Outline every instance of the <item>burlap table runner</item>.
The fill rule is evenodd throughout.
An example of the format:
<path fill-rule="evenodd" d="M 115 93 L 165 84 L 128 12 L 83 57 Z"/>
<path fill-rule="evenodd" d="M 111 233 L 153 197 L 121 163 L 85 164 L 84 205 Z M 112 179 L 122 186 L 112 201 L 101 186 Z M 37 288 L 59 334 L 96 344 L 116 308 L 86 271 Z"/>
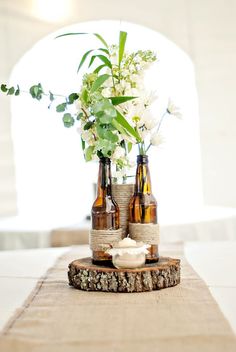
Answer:
<path fill-rule="evenodd" d="M 0 352 L 44 352 L 48 351 L 67 352 L 98 352 L 102 351 L 117 352 L 143 352 L 147 351 L 184 352 L 210 352 L 236 352 L 236 339 L 228 323 L 224 317 L 205 284 L 193 270 L 183 257 L 182 251 L 178 251 L 169 249 L 167 254 L 162 251 L 162 254 L 181 258 L 182 262 L 182 283 L 175 287 L 153 292 L 129 294 L 90 292 L 79 291 L 67 285 L 67 264 L 78 257 L 75 248 L 58 260 L 57 264 L 48 272 L 46 278 L 40 282 L 21 310 L 9 323 L 1 334 L 0 341 Z"/>

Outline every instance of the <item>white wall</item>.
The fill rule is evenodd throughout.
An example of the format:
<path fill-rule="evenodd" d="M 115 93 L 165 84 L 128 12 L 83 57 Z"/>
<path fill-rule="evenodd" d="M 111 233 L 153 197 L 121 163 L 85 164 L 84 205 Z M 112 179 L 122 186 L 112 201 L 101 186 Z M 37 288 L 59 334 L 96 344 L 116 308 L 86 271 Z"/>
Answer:
<path fill-rule="evenodd" d="M 49 33 L 66 25 L 93 19 L 120 19 L 145 25 L 160 32 L 173 41 L 190 55 L 195 65 L 200 105 L 200 119 L 204 196 L 206 203 L 227 206 L 236 206 L 236 189 L 235 185 L 236 173 L 235 159 L 236 143 L 236 127 L 234 94 L 236 78 L 236 1 L 232 0 L 131 0 L 119 0 L 119 6 L 116 0 L 65 0 L 68 7 L 64 12 L 65 17 L 53 22 L 37 18 L 34 6 L 38 1 L 16 0 L 0 0 L 0 46 L 1 50 L 0 71 L 0 82 L 7 80 L 13 67 L 18 60 L 35 42 Z M 1 95 L 0 100 L 1 111 L 0 118 L 0 214 L 4 215 L 16 212 L 14 186 L 14 164 L 11 140 L 10 123 L 9 100 Z M 55 15 L 62 1 L 40 0 L 41 3 L 45 2 L 46 15 Z M 49 2 L 54 2 L 54 10 L 49 11 Z"/>

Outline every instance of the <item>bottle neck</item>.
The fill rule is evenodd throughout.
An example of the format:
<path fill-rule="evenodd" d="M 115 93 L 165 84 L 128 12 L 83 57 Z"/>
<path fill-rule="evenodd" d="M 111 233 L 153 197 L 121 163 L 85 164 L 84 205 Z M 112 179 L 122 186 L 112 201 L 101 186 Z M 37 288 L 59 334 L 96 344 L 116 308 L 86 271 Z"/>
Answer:
<path fill-rule="evenodd" d="M 107 196 L 112 196 L 111 185 L 111 163 L 109 158 L 108 158 L 102 157 L 104 158 L 100 158 L 99 165 L 99 169 L 97 187 L 97 197 L 101 197 L 103 198 Z"/>
<path fill-rule="evenodd" d="M 135 189 L 135 193 L 138 194 L 150 194 L 152 193 L 151 184 L 151 180 L 149 168 L 148 163 L 148 156 L 144 155 L 138 155 L 137 158 L 136 180 Z"/>

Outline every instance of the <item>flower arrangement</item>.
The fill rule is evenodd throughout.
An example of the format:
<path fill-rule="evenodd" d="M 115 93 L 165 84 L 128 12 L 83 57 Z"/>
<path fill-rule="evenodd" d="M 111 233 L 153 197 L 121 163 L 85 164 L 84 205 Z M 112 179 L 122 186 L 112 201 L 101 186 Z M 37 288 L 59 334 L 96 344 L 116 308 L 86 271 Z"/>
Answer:
<path fill-rule="evenodd" d="M 41 100 L 46 95 L 50 101 L 49 108 L 59 99 L 63 99 L 56 107 L 56 111 L 63 114 L 62 119 L 65 127 L 76 126 L 81 138 L 81 143 L 86 161 L 94 160 L 100 157 L 109 157 L 116 166 L 116 178 L 121 178 L 126 181 L 127 171 L 132 165 L 129 155 L 133 147 L 137 144 L 139 155 L 145 155 L 151 146 L 156 146 L 161 143 L 160 128 L 164 118 L 168 114 L 181 117 L 178 110 L 170 100 L 161 118 L 154 116 L 151 112 L 151 106 L 157 98 L 153 92 L 148 92 L 144 86 L 144 74 L 157 60 L 156 54 L 150 50 L 131 52 L 125 50 L 127 32 L 120 31 L 118 45 L 108 45 L 104 38 L 97 33 L 93 33 L 100 45 L 98 48 L 90 50 L 84 53 L 78 67 L 78 73 L 87 62 L 88 68 L 82 79 L 81 87 L 77 92 L 73 92 L 65 97 L 60 96 L 51 92 L 45 93 L 41 84 L 33 85 L 29 91 L 33 99 Z M 5 84 L 1 84 L 1 91 L 6 94 L 18 96 L 21 92 L 20 87 L 9 87 Z M 56 38 L 72 35 L 85 35 L 89 33 L 66 33 Z"/>

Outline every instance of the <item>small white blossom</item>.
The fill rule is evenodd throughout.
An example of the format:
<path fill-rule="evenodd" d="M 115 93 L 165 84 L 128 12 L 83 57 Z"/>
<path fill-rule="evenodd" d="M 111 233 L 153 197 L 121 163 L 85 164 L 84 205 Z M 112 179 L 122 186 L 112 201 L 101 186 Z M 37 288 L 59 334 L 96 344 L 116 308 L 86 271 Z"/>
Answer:
<path fill-rule="evenodd" d="M 171 99 L 169 99 L 167 108 L 167 112 L 170 114 L 176 116 L 174 117 L 181 118 L 182 116 L 182 115 L 179 110 L 181 110 L 175 105 L 174 104 Z"/>
<path fill-rule="evenodd" d="M 77 127 L 76 132 L 77 130 L 77 133 L 81 135 L 82 129 L 81 127 Z"/>
<path fill-rule="evenodd" d="M 76 99 L 74 103 L 76 110 L 81 111 L 81 107 L 82 107 L 80 99 Z"/>
<path fill-rule="evenodd" d="M 100 158 L 96 155 L 98 154 L 92 154 L 92 160 L 94 161 L 98 161 L 99 159 Z"/>
<path fill-rule="evenodd" d="M 111 88 L 104 88 L 102 91 L 102 95 L 105 97 L 111 97 L 112 95 L 112 93 Z"/>
<path fill-rule="evenodd" d="M 135 67 L 132 63 L 129 67 L 130 72 L 134 72 L 135 71 Z"/>
<path fill-rule="evenodd" d="M 131 88 L 131 84 L 125 80 L 121 80 L 120 84 L 123 90 L 130 90 Z"/>
<path fill-rule="evenodd" d="M 125 152 L 124 148 L 123 148 L 119 146 L 117 146 L 113 154 L 112 158 L 115 160 L 123 158 L 125 156 Z"/>
<path fill-rule="evenodd" d="M 144 139 L 147 137 L 149 133 L 149 131 L 145 129 L 143 130 L 139 130 L 139 134 L 142 140 L 146 140 Z"/>
<path fill-rule="evenodd" d="M 164 142 L 163 138 L 157 133 L 153 133 L 151 136 L 150 141 L 151 145 L 156 146 L 158 146 Z"/>
<path fill-rule="evenodd" d="M 107 79 L 105 83 L 105 85 L 108 89 L 109 88 L 113 87 L 113 81 L 111 77 Z M 111 73 L 109 72 L 108 72 L 109 74 Z"/>
<path fill-rule="evenodd" d="M 151 113 L 149 109 L 146 109 L 144 112 L 142 120 L 145 126 L 148 130 L 151 130 L 157 126 L 158 120 L 155 118 L 154 117 Z"/>
<path fill-rule="evenodd" d="M 91 130 L 83 130 L 82 129 L 81 134 L 82 139 L 90 145 L 94 145 L 94 137 L 92 132 L 89 131 Z"/>

